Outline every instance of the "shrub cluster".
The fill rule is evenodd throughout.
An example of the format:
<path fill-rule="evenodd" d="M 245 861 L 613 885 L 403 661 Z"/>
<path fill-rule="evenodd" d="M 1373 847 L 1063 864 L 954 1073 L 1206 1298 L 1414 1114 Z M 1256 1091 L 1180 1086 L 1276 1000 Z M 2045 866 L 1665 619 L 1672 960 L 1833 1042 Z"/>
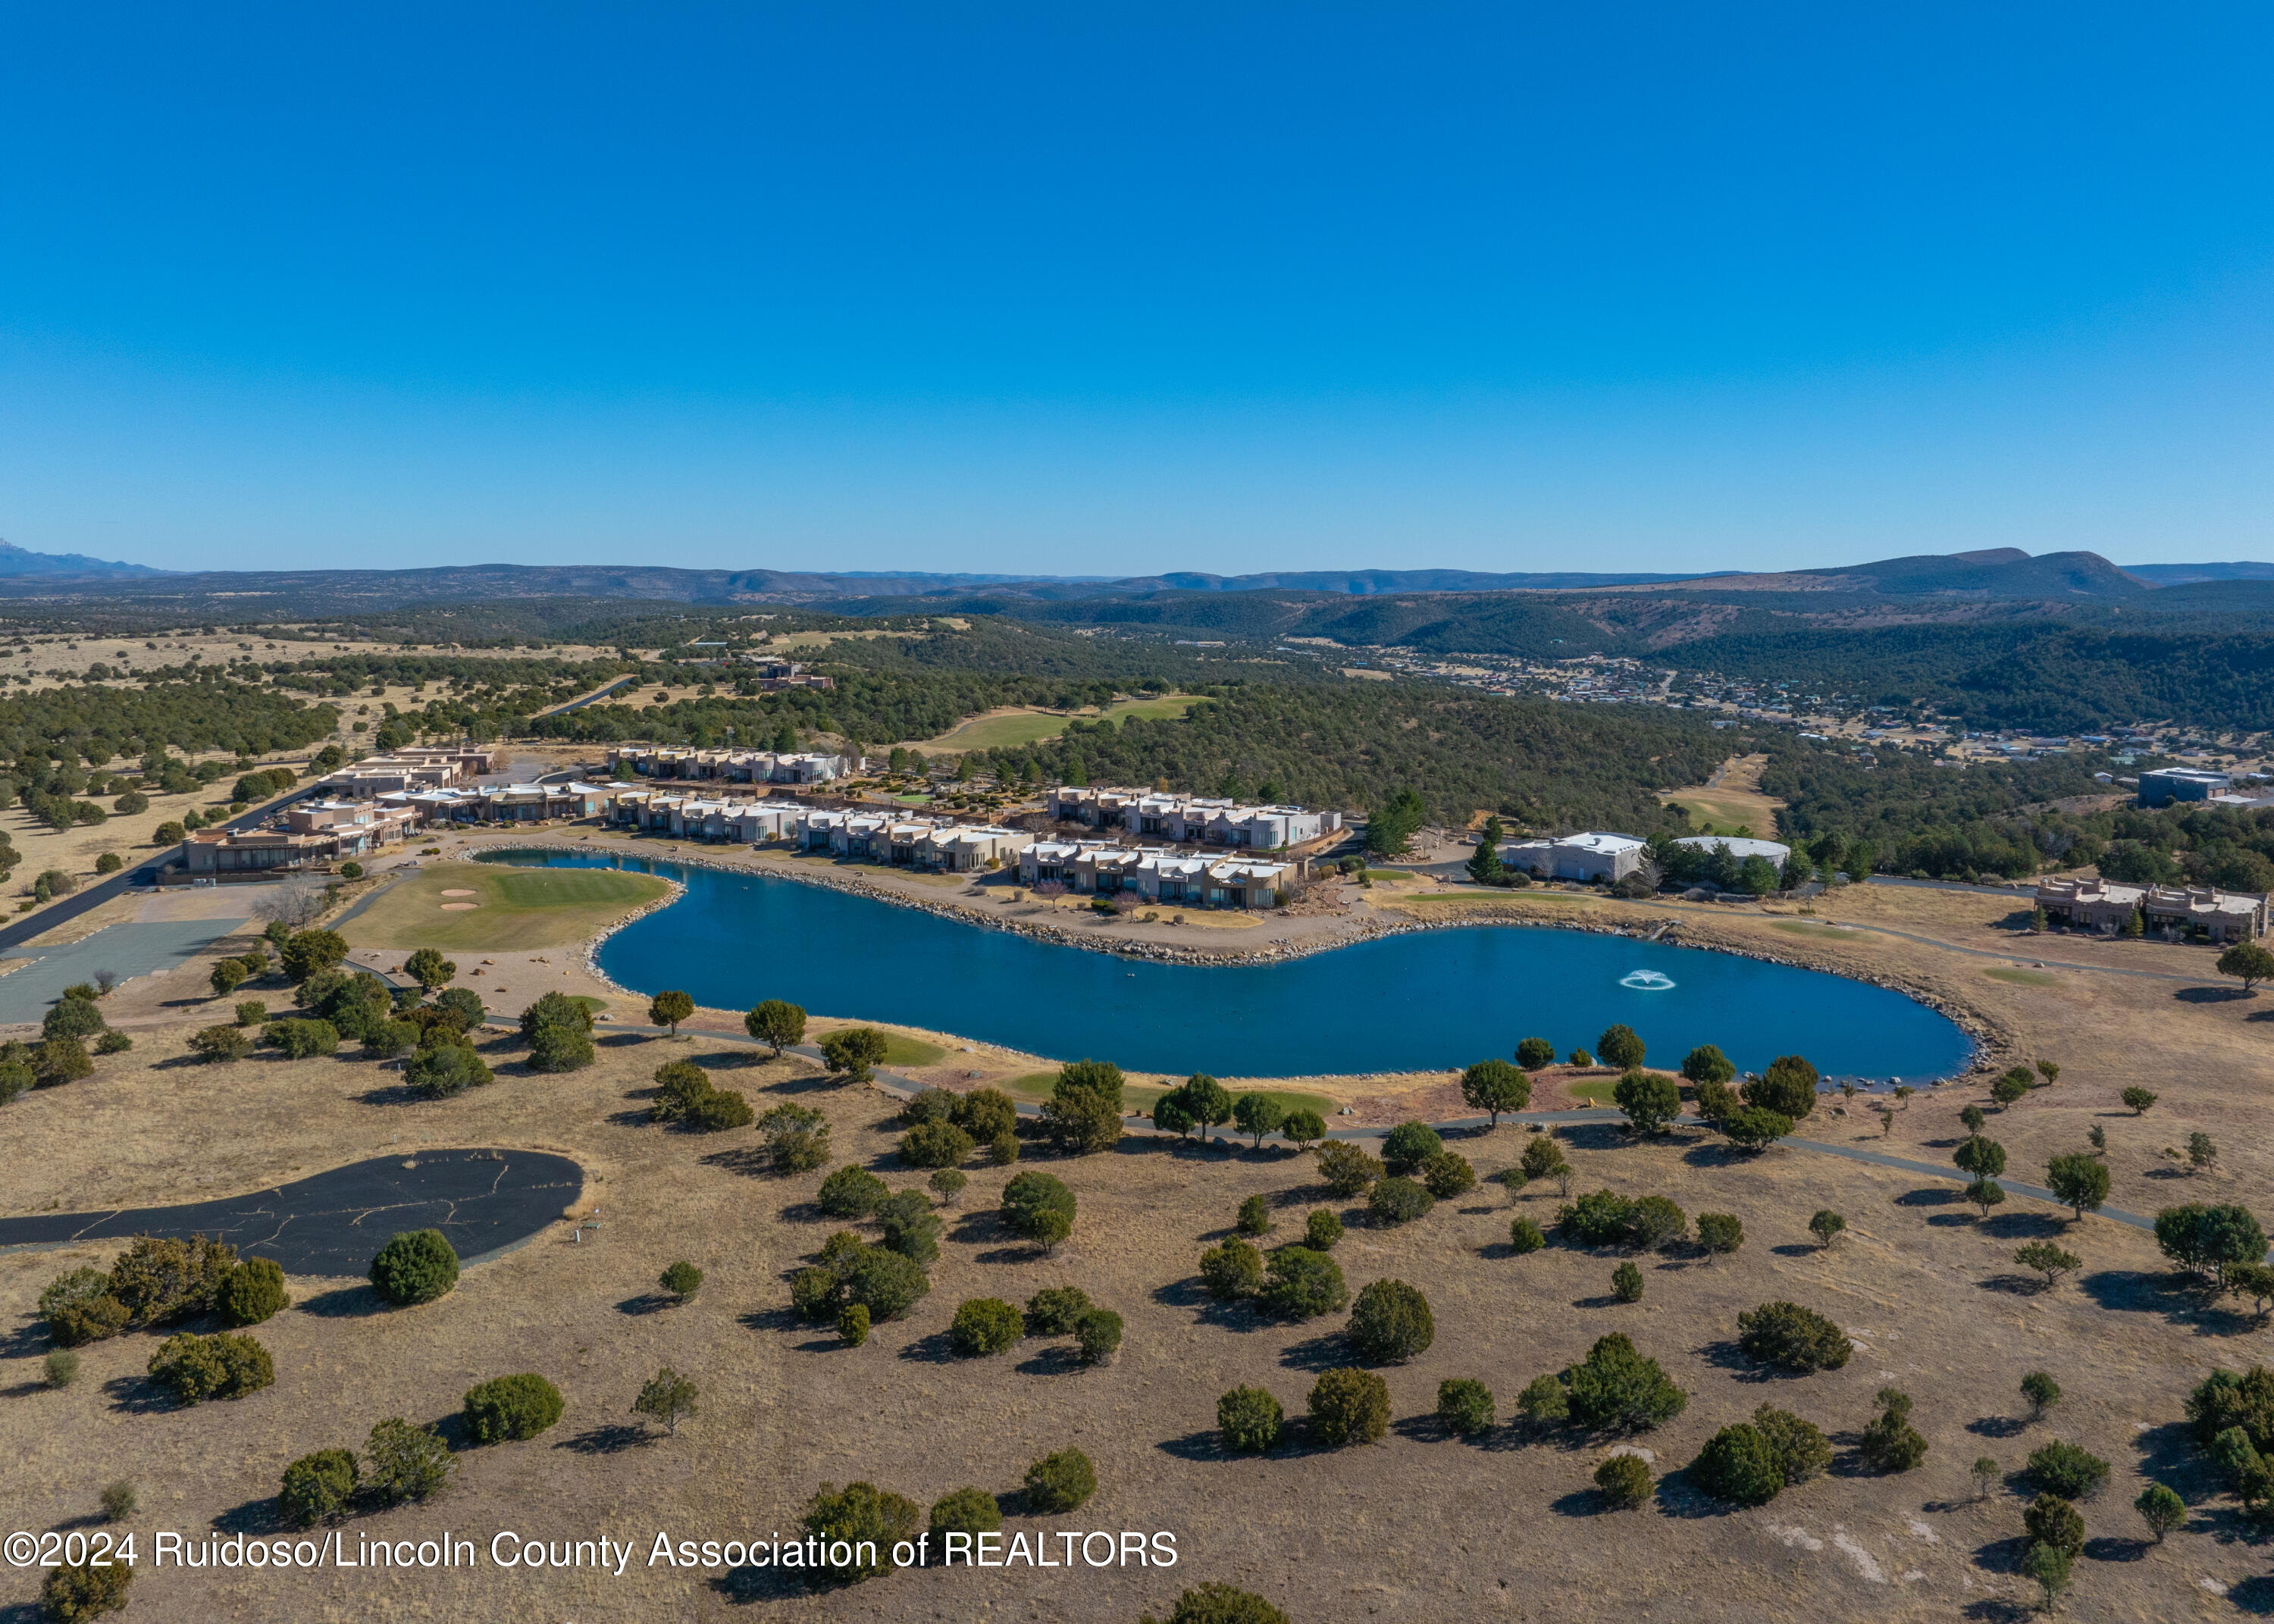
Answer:
<path fill-rule="evenodd" d="M 373 1258 L 369 1268 L 370 1282 L 383 1299 L 398 1307 L 420 1304 L 435 1300 L 453 1289 L 457 1280 L 460 1262 L 453 1246 L 439 1230 L 430 1229 L 395 1234 Z"/>
<path fill-rule="evenodd" d="M 824 1244 L 817 1265 L 800 1270 L 792 1279 L 792 1304 L 807 1320 L 834 1324 L 847 1305 L 862 1305 L 874 1320 L 896 1320 L 908 1312 L 931 1288 L 922 1266 L 890 1246 L 869 1244 L 850 1232 L 840 1232 Z"/>
<path fill-rule="evenodd" d="M 1800 1373 L 1842 1368 L 1850 1357 L 1851 1345 L 1845 1333 L 1826 1317 L 1792 1303 L 1779 1300 L 1738 1314 L 1739 1344 L 1744 1354 L 1758 1363 Z"/>
<path fill-rule="evenodd" d="M 1075 1197 L 1058 1178 L 1044 1173 L 1031 1171 L 1014 1176 L 1005 1185 L 999 1207 L 1000 1218 L 1012 1231 L 1051 1250 L 1069 1235 L 1076 1213 Z"/>
<path fill-rule="evenodd" d="M 541 1434 L 558 1421 L 564 1409 L 561 1395 L 551 1381 L 540 1374 L 524 1373 L 493 1379 L 466 1391 L 462 1405 L 470 1434 L 478 1444 L 487 1445 L 508 1440 L 525 1440 Z"/>
<path fill-rule="evenodd" d="M 183 1332 L 168 1339 L 153 1354 L 147 1365 L 148 1375 L 179 1403 L 192 1406 L 207 1399 L 235 1399 L 271 1385 L 275 1379 L 274 1361 L 265 1348 L 252 1337 L 223 1334 L 200 1335 Z"/>
<path fill-rule="evenodd" d="M 1426 1297 L 1419 1289 L 1394 1278 L 1374 1281 L 1360 1290 L 1353 1305 L 1346 1333 L 1356 1350 L 1370 1363 L 1401 1363 L 1426 1350 L 1434 1340 L 1434 1318 Z"/>
<path fill-rule="evenodd" d="M 757 1128 L 763 1138 L 769 1162 L 776 1171 L 787 1174 L 810 1170 L 826 1164 L 831 1156 L 830 1125 L 825 1116 L 817 1109 L 784 1101 L 772 1107 L 757 1119 Z"/>

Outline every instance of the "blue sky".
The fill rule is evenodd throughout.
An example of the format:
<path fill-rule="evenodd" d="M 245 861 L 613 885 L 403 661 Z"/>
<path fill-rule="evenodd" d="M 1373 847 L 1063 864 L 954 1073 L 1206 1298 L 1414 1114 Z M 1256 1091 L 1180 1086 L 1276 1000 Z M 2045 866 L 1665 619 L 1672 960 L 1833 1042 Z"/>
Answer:
<path fill-rule="evenodd" d="M 1982 546 L 2089 547 L 2126 562 L 2274 556 L 2274 103 L 2262 83 L 2274 20 L 2264 8 L 1697 6 L 608 7 L 11 6 L 0 84 L 0 535 L 22 545 L 187 568 L 565 560 L 1032 572 L 1447 566 L 1504 569 L 1773 568 Z"/>

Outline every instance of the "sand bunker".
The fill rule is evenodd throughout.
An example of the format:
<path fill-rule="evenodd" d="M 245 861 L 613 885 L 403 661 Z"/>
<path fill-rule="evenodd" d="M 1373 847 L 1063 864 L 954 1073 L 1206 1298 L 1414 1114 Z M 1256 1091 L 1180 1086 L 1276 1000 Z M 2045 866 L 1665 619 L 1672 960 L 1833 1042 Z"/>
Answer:
<path fill-rule="evenodd" d="M 454 902 L 439 905 L 442 911 L 470 911 L 477 907 L 478 904 L 468 902 Z"/>
<path fill-rule="evenodd" d="M 446 897 L 459 898 L 473 896 L 477 894 L 473 889 L 468 888 L 444 889 L 440 894 Z"/>

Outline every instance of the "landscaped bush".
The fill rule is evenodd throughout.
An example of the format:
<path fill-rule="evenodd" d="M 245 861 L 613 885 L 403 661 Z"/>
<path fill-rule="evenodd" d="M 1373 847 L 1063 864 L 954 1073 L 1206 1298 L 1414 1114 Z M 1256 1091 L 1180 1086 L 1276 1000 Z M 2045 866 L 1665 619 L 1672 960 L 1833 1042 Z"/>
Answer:
<path fill-rule="evenodd" d="M 284 1276 L 280 1266 L 269 1259 L 255 1258 L 240 1261 L 225 1277 L 216 1295 L 216 1305 L 230 1326 L 242 1327 L 263 1322 L 290 1305 L 290 1299 L 284 1289 Z"/>
<path fill-rule="evenodd" d="M 262 1041 L 281 1050 L 287 1058 L 302 1059 L 335 1053 L 341 1041 L 337 1029 L 328 1021 L 295 1018 L 270 1021 L 262 1030 Z"/>
<path fill-rule="evenodd" d="M 1005 1185 L 999 1210 L 1002 1220 L 1014 1233 L 1051 1247 L 1066 1237 L 1076 1213 L 1075 1198 L 1061 1181 L 1045 1173 L 1031 1171 L 1014 1176 Z"/>
<path fill-rule="evenodd" d="M 929 1531 L 944 1544 L 945 1536 L 950 1533 L 976 1534 L 999 1531 L 1003 1522 L 997 1496 L 975 1486 L 951 1491 L 933 1504 L 930 1513 Z"/>
<path fill-rule="evenodd" d="M 1773 1302 L 1738 1314 L 1739 1344 L 1747 1356 L 1758 1363 L 1800 1373 L 1844 1367 L 1852 1348 L 1845 1333 L 1826 1317 L 1789 1302 Z"/>
<path fill-rule="evenodd" d="M 1574 1203 L 1561 1208 L 1557 1226 L 1572 1243 L 1591 1247 L 1625 1244 L 1628 1237 L 1635 1203 L 1607 1189 L 1583 1195 Z"/>
<path fill-rule="evenodd" d="M 1074 1330 L 1078 1348 L 1083 1363 L 1093 1365 L 1108 1363 L 1118 1350 L 1123 1340 L 1124 1322 L 1118 1312 L 1102 1308 L 1091 1308 L 1077 1320 Z"/>
<path fill-rule="evenodd" d="M 1608 1503 L 1616 1509 L 1637 1509 L 1648 1501 L 1653 1486 L 1652 1474 L 1646 1462 L 1633 1454 L 1619 1454 L 1607 1458 L 1597 1468 L 1593 1478 Z"/>
<path fill-rule="evenodd" d="M 1331 1250 L 1344 1236 L 1344 1229 L 1339 1218 L 1329 1209 L 1318 1208 L 1308 1213 L 1306 1222 L 1306 1246 L 1312 1251 L 1324 1252 Z"/>
<path fill-rule="evenodd" d="M 1694 1465 L 1700 1485 L 1718 1498 L 1744 1506 L 1760 1506 L 1773 1500 L 1786 1484 L 1770 1442 L 1755 1426 L 1742 1423 L 1724 1427 L 1708 1441 Z"/>
<path fill-rule="evenodd" d="M 349 1450 L 334 1448 L 318 1451 L 292 1462 L 284 1470 L 278 1499 L 278 1513 L 289 1527 L 304 1530 L 344 1517 L 352 1508 L 360 1485 L 358 1458 Z"/>
<path fill-rule="evenodd" d="M 231 1060 L 242 1060 L 252 1051 L 252 1040 L 233 1026 L 208 1026 L 189 1034 L 189 1051 L 210 1065 L 218 1061 L 226 1065 Z"/>
<path fill-rule="evenodd" d="M 1344 1198 L 1355 1197 L 1384 1175 L 1383 1164 L 1354 1144 L 1341 1140 L 1330 1140 L 1321 1146 L 1317 1157 L 1318 1171 L 1332 1193 Z"/>
<path fill-rule="evenodd" d="M 860 1219 L 870 1216 L 892 1192 L 882 1179 L 856 1164 L 847 1163 L 832 1170 L 822 1182 L 816 1200 L 824 1214 L 840 1219 Z"/>
<path fill-rule="evenodd" d="M 1014 1101 L 1005 1092 L 992 1087 L 978 1089 L 953 1098 L 952 1120 L 977 1143 L 990 1143 L 998 1135 L 1014 1134 L 1018 1117 Z"/>
<path fill-rule="evenodd" d="M 692 1299 L 698 1292 L 704 1282 L 704 1272 L 690 1262 L 681 1260 L 670 1264 L 659 1277 L 659 1287 L 682 1303 Z"/>
<path fill-rule="evenodd" d="M 1927 1440 L 1908 1422 L 1912 1402 L 1908 1395 L 1894 1388 L 1881 1388 L 1876 1396 L 1881 1412 L 1864 1427 L 1860 1442 L 1860 1453 L 1866 1464 L 1881 1472 L 1900 1472 L 1913 1469 L 1924 1460 L 1928 1449 Z"/>
<path fill-rule="evenodd" d="M 1203 1283 L 1213 1297 L 1228 1301 L 1255 1295 L 1261 1289 L 1264 1275 L 1261 1256 L 1254 1246 L 1235 1237 L 1201 1253 L 1199 1267 Z"/>
<path fill-rule="evenodd" d="M 675 1122 L 686 1119 L 714 1087 L 708 1073 L 700 1066 L 688 1060 L 672 1060 L 659 1066 L 653 1076 L 658 1088 L 650 1109 L 651 1119 L 659 1122 Z"/>
<path fill-rule="evenodd" d="M 1735 1214 L 1700 1213 L 1697 1219 L 1698 1239 L 1711 1257 L 1732 1253 L 1742 1246 L 1743 1239 L 1742 1222 Z"/>
<path fill-rule="evenodd" d="M 1640 1355 L 1626 1335 L 1615 1333 L 1598 1339 L 1585 1361 L 1564 1372 L 1571 1418 L 1588 1428 L 1652 1428 L 1679 1416 L 1686 1406 L 1688 1395 L 1668 1378 L 1656 1361 Z"/>
<path fill-rule="evenodd" d="M 479 1444 L 487 1445 L 508 1440 L 524 1440 L 539 1435 L 557 1422 L 563 1411 L 563 1400 L 555 1385 L 540 1374 L 524 1373 L 493 1379 L 468 1390 L 463 1396 L 463 1413 L 471 1436 Z"/>
<path fill-rule="evenodd" d="M 1384 1137 L 1382 1160 L 1384 1167 L 1390 1175 L 1409 1178 L 1420 1169 L 1428 1159 L 1443 1149 L 1442 1136 L 1425 1124 L 1416 1121 L 1399 1124 Z"/>
<path fill-rule="evenodd" d="M 448 1239 L 438 1230 L 430 1229 L 395 1234 L 373 1258 L 369 1272 L 372 1283 L 382 1298 L 396 1306 L 417 1305 L 435 1300 L 456 1286 L 460 1261 Z"/>
<path fill-rule="evenodd" d="M 1752 1417 L 1752 1426 L 1768 1444 L 1773 1459 L 1786 1486 L 1794 1486 L 1822 1474 L 1829 1468 L 1833 1459 L 1832 1445 L 1820 1429 L 1798 1416 L 1765 1404 L 1757 1407 Z"/>
<path fill-rule="evenodd" d="M 1425 1351 L 1434 1341 L 1434 1319 L 1426 1297 L 1418 1289 L 1392 1278 L 1373 1282 L 1358 1294 L 1346 1332 L 1354 1347 L 1371 1363 L 1400 1363 Z"/>
<path fill-rule="evenodd" d="M 348 945 L 337 933 L 323 929 L 303 930 L 288 936 L 279 950 L 282 973 L 297 984 L 320 972 L 336 968 L 347 958 Z"/>
<path fill-rule="evenodd" d="M 1079 1449 L 1070 1448 L 1050 1455 L 1029 1467 L 1025 1478 L 1026 1502 L 1030 1512 L 1045 1515 L 1069 1512 L 1078 1507 L 1094 1494 L 1097 1486 L 1094 1467 L 1087 1455 Z"/>
<path fill-rule="evenodd" d="M 1496 1420 L 1496 1408 L 1492 1392 L 1483 1383 L 1469 1379 L 1449 1379 L 1440 1382 L 1437 1394 L 1436 1416 L 1442 1425 L 1458 1436 L 1471 1436 L 1492 1428 Z"/>
<path fill-rule="evenodd" d="M 1421 1182 L 1434 1199 L 1449 1199 L 1473 1188 L 1477 1181 L 1473 1168 L 1465 1157 L 1449 1150 L 1441 1150 L 1425 1160 L 1421 1168 Z"/>
<path fill-rule="evenodd" d="M 147 1373 L 183 1405 L 194 1405 L 207 1399 L 235 1399 L 271 1385 L 275 1379 L 274 1360 L 256 1339 L 223 1334 L 207 1336 L 184 1333 L 167 1339 L 150 1357 Z"/>
<path fill-rule="evenodd" d="M 399 1417 L 376 1423 L 369 1433 L 361 1459 L 364 1493 L 377 1505 L 388 1506 L 423 1501 L 440 1492 L 457 1467 L 456 1459 L 440 1436 L 430 1427 L 420 1427 Z"/>
<path fill-rule="evenodd" d="M 1395 1176 L 1383 1178 L 1374 1185 L 1368 1198 L 1368 1211 L 1377 1222 L 1394 1226 L 1416 1220 L 1427 1214 L 1434 1206 L 1434 1198 L 1424 1185 L 1410 1178 Z"/>
<path fill-rule="evenodd" d="M 1231 1390 L 1219 1398 L 1217 1423 L 1224 1447 L 1231 1452 L 1263 1452 L 1276 1446 L 1284 1428 L 1284 1411 L 1276 1398 L 1264 1389 L 1242 1386 Z"/>
<path fill-rule="evenodd" d="M 1039 1337 L 1053 1337 L 1073 1334 L 1081 1315 L 1093 1306 L 1086 1293 L 1079 1288 L 1044 1288 L 1031 1298 L 1025 1312 L 1026 1335 Z"/>
<path fill-rule="evenodd" d="M 966 1299 L 958 1308 L 950 1330 L 950 1340 L 956 1352 L 966 1357 L 982 1357 L 994 1354 L 1016 1344 L 1026 1334 L 1023 1317 L 1016 1307 L 997 1298 Z"/>
<path fill-rule="evenodd" d="M 49 1571 L 41 1583 L 41 1601 L 43 1618 L 50 1624 L 77 1624 L 125 1607 L 134 1568 L 122 1560 L 114 1560 L 103 1567 L 87 1563 L 62 1565 Z"/>
<path fill-rule="evenodd" d="M 234 1246 L 193 1236 L 189 1241 L 146 1236 L 136 1237 L 113 1264 L 109 1275 L 109 1294 L 124 1307 L 131 1325 L 158 1325 L 212 1310 L 222 1285 L 238 1261 Z"/>
<path fill-rule="evenodd" d="M 855 1560 L 847 1566 L 808 1570 L 822 1580 L 840 1583 L 858 1583 L 892 1572 L 889 1556 L 895 1544 L 914 1539 L 919 1529 L 919 1511 L 914 1501 L 866 1482 L 854 1482 L 839 1491 L 825 1483 L 807 1504 L 802 1522 L 805 1533 L 830 1544 L 840 1541 L 850 1547 Z"/>
<path fill-rule="evenodd" d="M 1547 1244 L 1545 1234 L 1535 1221 L 1527 1217 L 1520 1217 L 1511 1221 L 1510 1243 L 1513 1252 L 1520 1256 L 1542 1249 Z"/>
<path fill-rule="evenodd" d="M 2110 1473 L 2109 1462 L 2073 1443 L 2055 1440 L 2030 1454 L 2027 1464 L 2028 1472 L 2039 1489 L 2072 1502 L 2094 1499 L 2105 1486 Z"/>
<path fill-rule="evenodd" d="M 1235 1227 L 1241 1235 L 1258 1237 L 1269 1233 L 1272 1227 L 1269 1206 L 1261 1194 L 1248 1196 L 1241 1204 L 1236 1215 Z"/>
<path fill-rule="evenodd" d="M 493 1073 L 478 1054 L 462 1039 L 455 1041 L 438 1037 L 439 1028 L 427 1034 L 433 1041 L 418 1049 L 403 1068 L 406 1085 L 427 1098 L 448 1098 L 493 1081 Z"/>
<path fill-rule="evenodd" d="M 830 1126 L 824 1114 L 812 1109 L 786 1102 L 772 1107 L 757 1120 L 757 1127 L 764 1138 L 770 1163 L 776 1171 L 786 1173 L 806 1171 L 825 1165 L 831 1157 Z"/>
<path fill-rule="evenodd" d="M 1268 1260 L 1269 1282 L 1261 1293 L 1263 1304 L 1273 1313 L 1296 1320 L 1307 1320 L 1340 1309 L 1349 1298 L 1340 1267 L 1326 1253 L 1291 1244 L 1274 1252 Z"/>
<path fill-rule="evenodd" d="M 1387 1382 L 1371 1372 L 1347 1367 L 1329 1370 L 1321 1375 L 1309 1395 L 1307 1429 L 1314 1440 L 1327 1447 L 1379 1441 L 1386 1433 L 1390 1413 Z"/>
<path fill-rule="evenodd" d="M 899 1146 L 899 1156 L 908 1166 L 929 1169 L 954 1167 L 971 1154 L 975 1142 L 969 1134 L 948 1120 L 920 1122 L 903 1135 Z"/>

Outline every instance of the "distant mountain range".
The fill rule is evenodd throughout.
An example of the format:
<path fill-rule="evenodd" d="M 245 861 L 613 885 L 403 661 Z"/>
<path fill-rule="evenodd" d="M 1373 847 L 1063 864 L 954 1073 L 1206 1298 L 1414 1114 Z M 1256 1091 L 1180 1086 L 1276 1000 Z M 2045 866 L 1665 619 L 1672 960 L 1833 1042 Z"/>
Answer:
<path fill-rule="evenodd" d="M 422 569 L 174 572 L 73 554 L 42 554 L 0 541 L 0 595 L 21 598 L 132 601 L 151 610 L 170 601 L 189 613 L 298 616 L 319 612 L 353 613 L 443 601 L 560 598 L 716 605 L 750 602 L 841 605 L 908 598 L 911 610 L 934 608 L 945 600 L 977 600 L 1015 615 L 1020 603 L 1067 605 L 1094 599 L 1134 600 L 1269 591 L 1334 597 L 1518 593 L 1705 594 L 1726 601 L 1758 602 L 1769 598 L 2114 604 L 2173 588 L 2209 583 L 2274 581 L 2274 563 L 2162 564 L 2120 568 L 2089 551 L 2030 555 L 2016 548 L 1908 556 L 1856 565 L 1770 573 L 1481 572 L 1449 569 L 1284 571 L 1229 576 L 1191 571 L 1120 577 L 875 571 L 717 570 L 602 565 L 476 565 Z"/>

